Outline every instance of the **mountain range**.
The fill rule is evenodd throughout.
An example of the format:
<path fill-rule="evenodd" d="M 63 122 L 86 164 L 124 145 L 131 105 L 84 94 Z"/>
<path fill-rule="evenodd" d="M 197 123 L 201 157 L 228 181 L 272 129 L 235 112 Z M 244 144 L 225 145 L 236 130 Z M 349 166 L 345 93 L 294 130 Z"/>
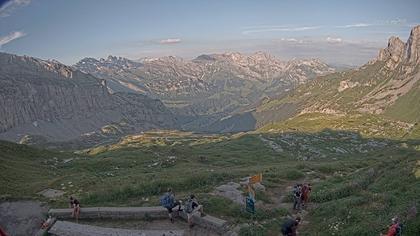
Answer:
<path fill-rule="evenodd" d="M 420 111 L 420 89 L 420 26 L 415 26 L 405 44 L 398 37 L 391 37 L 386 48 L 382 49 L 377 57 L 359 68 L 336 72 L 333 68 L 316 59 L 283 61 L 262 51 L 249 55 L 231 53 L 200 55 L 191 61 L 173 56 L 135 60 L 111 56 L 105 59 L 85 58 L 71 67 L 55 61 L 43 60 L 31 57 L 0 53 L 0 139 L 26 143 L 68 142 L 78 140 L 88 144 L 100 142 L 104 139 L 154 129 L 175 129 L 210 133 L 251 131 L 272 123 L 286 120 L 304 114 L 320 113 L 336 115 L 359 114 L 372 114 L 414 125 L 419 121 Z"/>
<path fill-rule="evenodd" d="M 120 91 L 144 94 L 151 97 L 160 99 L 180 120 L 180 128 L 188 130 L 210 132 L 221 132 L 244 131 L 240 129 L 217 129 L 215 124 L 232 115 L 254 108 L 260 100 L 279 96 L 301 84 L 325 74 L 331 73 L 335 70 L 317 59 L 282 61 L 264 52 L 258 52 L 251 55 L 245 55 L 238 53 L 232 53 L 201 55 L 192 60 L 186 60 L 172 56 L 152 59 L 144 59 L 140 61 L 132 61 L 125 58 L 110 56 L 106 59 L 85 58 L 73 66 L 84 72 L 106 80 L 111 91 Z"/>

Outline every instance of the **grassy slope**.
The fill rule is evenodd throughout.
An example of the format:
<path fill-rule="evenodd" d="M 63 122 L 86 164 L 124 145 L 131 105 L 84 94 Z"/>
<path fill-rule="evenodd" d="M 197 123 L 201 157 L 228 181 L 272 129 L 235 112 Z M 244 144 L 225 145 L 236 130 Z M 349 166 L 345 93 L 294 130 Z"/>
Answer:
<path fill-rule="evenodd" d="M 355 102 L 365 95 L 380 83 L 384 83 L 392 77 L 392 73 L 385 73 L 382 77 L 380 72 L 383 65 L 382 63 L 376 63 L 371 65 L 366 65 L 363 69 L 357 70 L 351 70 L 343 72 L 339 72 L 318 78 L 306 84 L 300 86 L 283 98 L 269 101 L 259 107 L 258 111 L 274 110 L 283 104 L 290 103 L 294 103 L 299 105 L 298 111 L 307 107 L 312 106 L 318 107 L 328 105 L 329 108 L 342 112 L 346 112 L 355 108 Z M 353 88 L 349 88 L 341 92 L 337 91 L 340 85 L 340 81 L 349 81 L 363 85 L 364 86 L 357 86 Z"/>
<path fill-rule="evenodd" d="M 386 110 L 385 115 L 393 118 L 402 120 L 404 121 L 418 123 L 420 120 L 420 81 L 418 81 L 410 91 L 406 94 L 398 99 L 395 104 L 394 104 Z"/>
<path fill-rule="evenodd" d="M 403 219 L 405 226 L 405 230 L 404 235 L 420 235 L 420 219 L 409 219 L 408 216 L 410 208 L 420 203 L 420 179 L 415 177 L 413 172 L 419 159 L 419 155 L 418 151 L 403 149 L 386 150 L 377 152 L 375 158 L 378 162 L 363 168 L 357 172 L 351 173 L 345 177 L 337 176 L 315 186 L 315 190 L 313 196 L 313 201 L 317 203 L 317 207 L 310 214 L 311 224 L 307 232 L 321 232 L 327 228 L 333 233 L 337 235 L 377 235 L 379 231 L 386 232 L 386 226 L 392 217 L 396 215 Z M 321 234 L 307 234 L 310 235 L 323 235 Z"/>
<path fill-rule="evenodd" d="M 285 121 L 272 123 L 268 124 L 259 130 L 263 132 L 286 132 L 295 131 L 312 133 L 321 131 L 325 129 L 342 130 L 358 132 L 364 136 L 369 137 L 383 137 L 397 139 L 404 137 L 407 133 L 411 134 L 413 133 L 409 125 L 384 118 L 380 116 L 369 114 L 355 114 L 343 116 L 341 115 L 333 115 L 318 113 L 308 113 L 306 114 L 300 115 Z M 412 134 L 410 137 L 415 138 Z"/>
<path fill-rule="evenodd" d="M 18 197 L 30 197 L 34 196 L 34 193 L 42 190 L 50 184 L 56 178 L 60 178 L 59 163 L 63 161 L 64 159 L 74 157 L 74 154 L 53 152 L 32 148 L 25 145 L 20 145 L 8 142 L 0 141 L 0 186 L 0 196 L 9 198 Z"/>
<path fill-rule="evenodd" d="M 369 228 L 368 233 L 378 232 L 386 226 L 392 214 L 401 214 L 404 219 L 408 207 L 415 202 L 419 204 L 419 179 L 415 179 L 413 170 L 419 157 L 420 143 L 415 140 L 405 143 L 400 141 L 386 140 L 387 145 L 383 147 L 375 147 L 375 142 L 384 142 L 384 139 L 368 139 L 340 131 L 327 133 L 307 132 L 287 133 L 291 140 L 297 140 L 293 148 L 279 140 L 286 138 L 280 134 L 248 134 L 229 137 L 221 136 L 196 136 L 188 134 L 159 134 L 129 137 L 119 143 L 89 150 L 87 156 L 37 150 L 25 146 L 1 142 L 2 153 L 0 165 L 2 169 L 0 183 L 3 187 L 1 194 L 9 194 L 17 198 L 28 197 L 41 198 L 34 193 L 45 188 L 63 189 L 69 194 L 75 194 L 80 197 L 84 206 L 121 206 L 125 205 L 138 206 L 157 205 L 158 197 L 168 186 L 172 186 L 180 197 L 184 196 L 192 192 L 196 193 L 205 205 L 208 213 L 227 219 L 233 223 L 250 222 L 250 216 L 241 210 L 241 207 L 229 201 L 209 194 L 215 186 L 230 181 L 238 181 L 241 177 L 260 172 L 264 173 L 264 184 L 269 192 L 278 197 L 278 191 L 304 178 L 309 181 L 320 179 L 314 185 L 313 199 L 317 206 L 306 218 L 310 223 L 301 229 L 301 234 L 314 236 L 314 232 L 321 232 L 339 220 L 345 224 L 339 226 L 338 235 L 360 235 L 360 225 Z M 241 231 L 243 235 L 277 235 L 283 216 L 293 213 L 288 209 L 275 205 L 259 209 L 256 217 L 257 227 L 248 227 Z M 325 154 L 325 157 L 304 161 L 297 160 L 297 154 L 304 152 L 311 143 Z M 349 134 L 357 147 L 373 142 L 372 148 L 363 152 L 354 152 L 349 146 Z M 261 140 L 260 135 L 266 139 L 271 139 L 283 148 L 282 152 L 276 152 Z M 414 231 L 419 224 L 418 220 L 407 223 L 407 235 L 415 235 Z M 52 206 L 66 207 L 66 200 L 64 196 L 56 201 L 49 201 Z M 258 198 L 267 204 L 274 201 L 261 192 Z M 345 154 L 332 151 L 333 146 L 348 150 Z M 64 158 L 77 158 L 69 163 L 63 163 Z M 371 168 L 375 170 L 374 175 L 367 177 Z M 345 214 L 351 214 L 350 219 L 343 218 Z M 170 156 L 176 157 L 174 162 L 170 161 Z"/>

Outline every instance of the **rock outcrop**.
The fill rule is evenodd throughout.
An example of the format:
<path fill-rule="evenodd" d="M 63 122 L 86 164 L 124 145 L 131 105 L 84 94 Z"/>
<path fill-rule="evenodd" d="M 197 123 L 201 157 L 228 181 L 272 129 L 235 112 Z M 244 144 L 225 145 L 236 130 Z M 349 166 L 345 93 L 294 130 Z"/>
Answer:
<path fill-rule="evenodd" d="M 380 62 L 385 62 L 385 68 L 381 68 L 378 74 L 382 79 L 387 81 L 384 83 L 380 83 L 361 99 L 358 103 L 360 106 L 359 110 L 362 111 L 379 114 L 384 112 L 400 98 L 409 93 L 414 87 L 419 86 L 418 81 L 420 81 L 420 73 L 418 67 L 420 63 L 420 59 L 419 55 L 420 49 L 420 26 L 417 26 L 412 29 L 409 37 L 406 43 L 403 43 L 398 37 L 391 37 L 389 40 L 388 47 L 381 50 L 377 59 Z"/>
<path fill-rule="evenodd" d="M 406 43 L 402 42 L 398 37 L 391 37 L 386 48 L 380 50 L 378 57 L 359 68 L 335 73 L 318 78 L 295 89 L 286 96 L 264 102 L 253 114 L 259 124 L 263 124 L 278 120 L 285 120 L 298 114 L 313 113 L 333 114 L 339 116 L 356 112 L 382 114 L 404 122 L 409 122 L 413 124 L 419 121 L 420 109 L 420 86 L 420 25 L 413 28 Z M 286 114 L 281 116 L 278 114 Z"/>
<path fill-rule="evenodd" d="M 420 62 L 420 25 L 413 28 L 406 44 L 405 53 L 405 59 L 410 63 L 415 64 L 419 64 Z"/>
<path fill-rule="evenodd" d="M 386 48 L 380 50 L 377 60 L 386 62 L 386 65 L 391 69 L 395 69 L 398 64 L 402 62 L 413 64 L 418 64 L 420 61 L 420 25 L 415 27 L 411 31 L 410 35 L 406 43 L 402 41 L 397 37 L 393 36 L 389 39 L 388 44 Z"/>
<path fill-rule="evenodd" d="M 401 62 L 404 57 L 404 52 L 405 46 L 404 42 L 399 39 L 398 37 L 393 36 L 389 39 L 387 48 L 381 49 L 379 53 L 378 60 L 381 61 L 386 61 L 389 68 L 393 69 Z"/>
<path fill-rule="evenodd" d="M 137 94 L 109 93 L 105 80 L 99 79 L 54 61 L 47 61 L 25 56 L 19 56 L 4 53 L 0 53 L 0 138 L 9 140 L 16 141 L 28 135 L 43 136 L 48 140 L 63 141 L 77 138 L 81 135 L 98 131 L 101 127 L 111 124 L 130 124 L 133 130 L 137 131 L 154 128 L 168 128 L 174 125 L 174 119 L 171 112 L 159 101 Z"/>

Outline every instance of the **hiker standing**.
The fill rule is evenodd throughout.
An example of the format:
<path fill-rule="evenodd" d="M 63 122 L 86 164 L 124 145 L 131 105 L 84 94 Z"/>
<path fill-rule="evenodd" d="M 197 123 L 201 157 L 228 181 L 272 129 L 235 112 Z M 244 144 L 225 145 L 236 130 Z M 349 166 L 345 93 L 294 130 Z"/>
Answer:
<path fill-rule="evenodd" d="M 7 236 L 6 232 L 0 227 L 0 236 Z"/>
<path fill-rule="evenodd" d="M 296 232 L 298 226 L 301 220 L 301 219 L 299 216 L 295 218 L 297 219 L 288 218 L 284 223 L 282 226 L 281 231 L 284 236 L 295 236 L 297 235 Z"/>
<path fill-rule="evenodd" d="M 302 206 L 304 206 L 308 203 L 309 199 L 309 195 L 312 190 L 311 187 L 311 185 L 306 183 L 302 186 L 302 195 L 301 193 Z"/>
<path fill-rule="evenodd" d="M 294 202 L 293 209 L 296 210 L 301 210 L 302 194 L 302 188 L 300 184 L 296 184 L 294 187 L 293 192 L 293 196 Z"/>
<path fill-rule="evenodd" d="M 184 210 L 187 214 L 187 216 L 189 227 L 193 227 L 193 224 L 192 219 L 194 214 L 199 213 L 201 217 L 205 216 L 203 209 L 203 206 L 199 204 L 194 194 L 191 194 L 186 203 L 184 207 Z"/>
<path fill-rule="evenodd" d="M 80 203 L 75 197 L 74 199 L 71 195 L 70 200 L 70 208 L 72 208 L 73 209 L 72 214 L 72 218 L 73 216 L 76 220 L 77 223 L 78 221 L 78 220 L 80 213 Z"/>
<path fill-rule="evenodd" d="M 172 223 L 174 222 L 173 215 L 173 207 L 174 209 L 177 205 L 178 207 L 178 212 L 181 211 L 181 201 L 177 201 L 175 198 L 175 194 L 173 192 L 171 188 L 168 188 L 167 192 L 161 197 L 160 201 L 161 205 L 167 209 L 169 218 Z"/>
<path fill-rule="evenodd" d="M 386 236 L 401 236 L 402 234 L 402 225 L 399 221 L 399 218 L 397 217 L 392 218 L 392 223 L 388 230 L 387 234 L 381 234 L 379 235 Z"/>

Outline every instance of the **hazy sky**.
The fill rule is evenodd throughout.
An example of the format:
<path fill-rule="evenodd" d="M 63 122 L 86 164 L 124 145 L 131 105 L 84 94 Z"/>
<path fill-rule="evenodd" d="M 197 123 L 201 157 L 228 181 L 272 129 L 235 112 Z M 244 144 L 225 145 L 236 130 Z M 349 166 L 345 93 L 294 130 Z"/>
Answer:
<path fill-rule="evenodd" d="M 400 36 L 405 42 L 412 27 L 420 23 L 420 0 L 363 1 L 325 0 L 294 0 L 288 1 L 274 0 L 270 1 L 258 0 L 251 1 L 243 0 L 152 0 L 148 1 L 134 0 L 0 0 L 0 50 L 8 53 L 23 54 L 48 59 L 56 59 L 67 64 L 72 64 L 85 57 L 105 57 L 110 54 L 134 59 L 159 56 L 172 55 L 190 58 L 206 53 L 217 53 L 229 51 L 237 51 L 247 53 L 258 51 L 266 51 L 282 59 L 297 58 L 319 58 L 329 63 L 338 64 L 362 64 L 376 56 L 379 48 L 386 46 L 388 38 L 393 35 Z"/>

